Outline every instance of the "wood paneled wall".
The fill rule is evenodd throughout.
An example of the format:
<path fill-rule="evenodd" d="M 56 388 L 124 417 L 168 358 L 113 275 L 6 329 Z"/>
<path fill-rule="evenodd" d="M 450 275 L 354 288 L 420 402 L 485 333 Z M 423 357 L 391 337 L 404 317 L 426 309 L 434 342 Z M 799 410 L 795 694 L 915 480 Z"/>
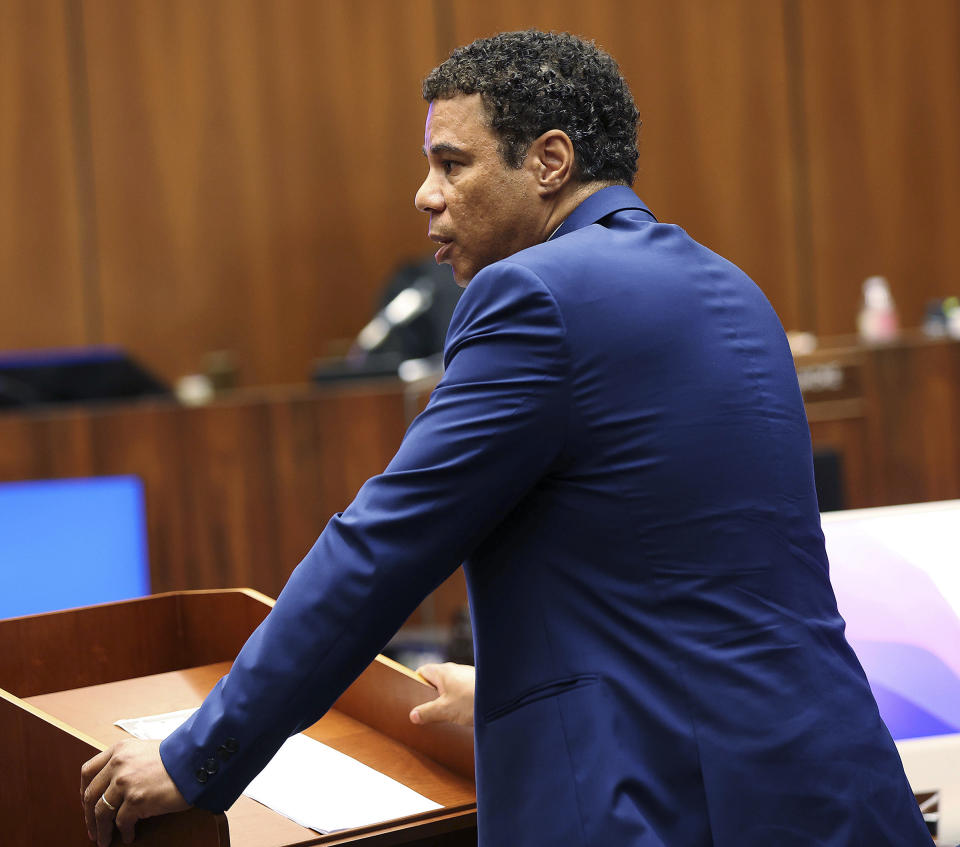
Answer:
<path fill-rule="evenodd" d="M 960 154 L 960 4 L 954 0 L 925 0 L 915 3 L 892 0 L 795 0 L 806 175 L 810 209 L 810 283 L 805 292 L 813 305 L 814 325 L 821 334 L 849 333 L 860 296 L 859 282 L 872 273 L 889 275 L 893 295 L 907 324 L 919 325 L 926 299 L 960 293 Z"/>
<path fill-rule="evenodd" d="M 783 5 L 762 0 L 724 0 L 720 2 L 610 2 L 586 4 L 577 0 L 488 0 L 484 3 L 456 0 L 451 6 L 456 44 L 507 29 L 535 27 L 587 34 L 616 58 L 634 95 L 641 117 L 639 172 L 634 187 L 660 220 L 679 223 L 695 238 L 743 267 L 765 290 L 787 326 L 802 326 L 794 211 L 796 205 L 787 92 Z"/>
<path fill-rule="evenodd" d="M 430 250 L 411 198 L 423 174 L 421 77 L 455 45 L 495 31 L 529 26 L 576 31 L 594 39 L 617 57 L 633 89 L 644 121 L 637 189 L 661 219 L 679 223 L 700 240 L 744 267 L 767 292 L 787 328 L 830 334 L 852 331 L 864 276 L 887 273 L 906 325 L 918 325 L 925 299 L 958 291 L 960 204 L 960 5 L 954 0 L 597 0 L 441 0 L 4 0 L 0 5 L 0 349 L 93 343 L 122 344 L 168 379 L 201 368 L 205 351 L 235 351 L 243 384 L 304 380 L 314 358 L 334 351 L 368 319 L 387 273 L 399 262 Z"/>
<path fill-rule="evenodd" d="M 323 2 L 271 2 L 247 0 L 86 3 L 82 36 L 87 45 L 94 186 L 105 340 L 135 346 L 167 374 L 198 368 L 205 350 L 235 349 L 248 382 L 305 379 L 311 360 L 326 353 L 329 340 L 353 336 L 369 317 L 378 286 L 395 262 L 429 247 L 412 201 L 420 161 L 423 112 L 416 82 L 437 55 L 427 0 L 409 2 L 330 0 Z"/>
<path fill-rule="evenodd" d="M 87 292 L 86 253 L 81 223 L 78 138 L 72 107 L 72 73 L 67 8 L 64 4 L 15 0 L 0 3 L 0 350 L 22 347 L 75 345 L 90 341 L 85 306 Z"/>

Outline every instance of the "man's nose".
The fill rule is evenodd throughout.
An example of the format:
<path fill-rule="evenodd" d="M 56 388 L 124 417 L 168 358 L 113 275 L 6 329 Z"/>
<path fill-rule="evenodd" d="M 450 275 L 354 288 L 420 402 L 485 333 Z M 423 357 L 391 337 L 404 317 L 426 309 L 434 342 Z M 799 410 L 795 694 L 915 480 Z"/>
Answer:
<path fill-rule="evenodd" d="M 444 205 L 442 195 L 431 170 L 415 194 L 415 206 L 420 211 L 434 214 L 442 211 Z"/>

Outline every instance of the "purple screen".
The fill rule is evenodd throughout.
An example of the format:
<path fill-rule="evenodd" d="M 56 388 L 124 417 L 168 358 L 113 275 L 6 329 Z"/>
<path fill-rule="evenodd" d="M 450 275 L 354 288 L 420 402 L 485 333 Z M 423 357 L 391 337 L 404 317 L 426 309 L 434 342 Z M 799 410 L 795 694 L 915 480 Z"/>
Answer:
<path fill-rule="evenodd" d="M 960 501 L 824 514 L 822 523 L 839 610 L 847 622 L 847 638 L 860 659 L 878 703 L 883 718 L 895 740 L 960 732 Z"/>

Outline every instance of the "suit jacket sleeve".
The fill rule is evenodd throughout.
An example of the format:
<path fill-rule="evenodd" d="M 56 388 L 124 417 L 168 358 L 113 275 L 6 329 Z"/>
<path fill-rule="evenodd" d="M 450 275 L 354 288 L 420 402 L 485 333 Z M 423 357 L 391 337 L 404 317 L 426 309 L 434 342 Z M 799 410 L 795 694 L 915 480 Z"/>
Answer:
<path fill-rule="evenodd" d="M 385 644 L 422 599 L 446 578 L 558 459 L 562 451 L 569 408 L 569 371 L 562 319 L 552 295 L 536 275 L 519 266 L 501 261 L 478 274 L 460 301 L 451 324 L 446 347 L 447 370 L 424 412 L 412 423 L 396 456 L 383 473 L 367 481 L 346 511 L 335 516 L 291 576 L 271 613 L 243 647 L 229 675 L 220 681 L 191 719 L 161 744 L 161 756 L 171 776 L 189 803 L 217 811 L 228 808 L 288 736 L 307 727 L 321 717 Z"/>

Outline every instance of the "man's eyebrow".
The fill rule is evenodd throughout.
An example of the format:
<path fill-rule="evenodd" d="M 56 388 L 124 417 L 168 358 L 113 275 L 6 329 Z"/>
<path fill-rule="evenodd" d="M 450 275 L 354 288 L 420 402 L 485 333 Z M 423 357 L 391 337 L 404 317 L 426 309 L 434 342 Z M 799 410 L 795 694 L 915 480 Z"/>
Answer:
<path fill-rule="evenodd" d="M 434 155 L 440 155 L 444 153 L 459 155 L 464 155 L 464 151 L 461 149 L 447 142 L 441 142 L 431 145 L 429 152 Z M 422 149 L 424 156 L 427 156 L 427 150 L 424 146 Z"/>

